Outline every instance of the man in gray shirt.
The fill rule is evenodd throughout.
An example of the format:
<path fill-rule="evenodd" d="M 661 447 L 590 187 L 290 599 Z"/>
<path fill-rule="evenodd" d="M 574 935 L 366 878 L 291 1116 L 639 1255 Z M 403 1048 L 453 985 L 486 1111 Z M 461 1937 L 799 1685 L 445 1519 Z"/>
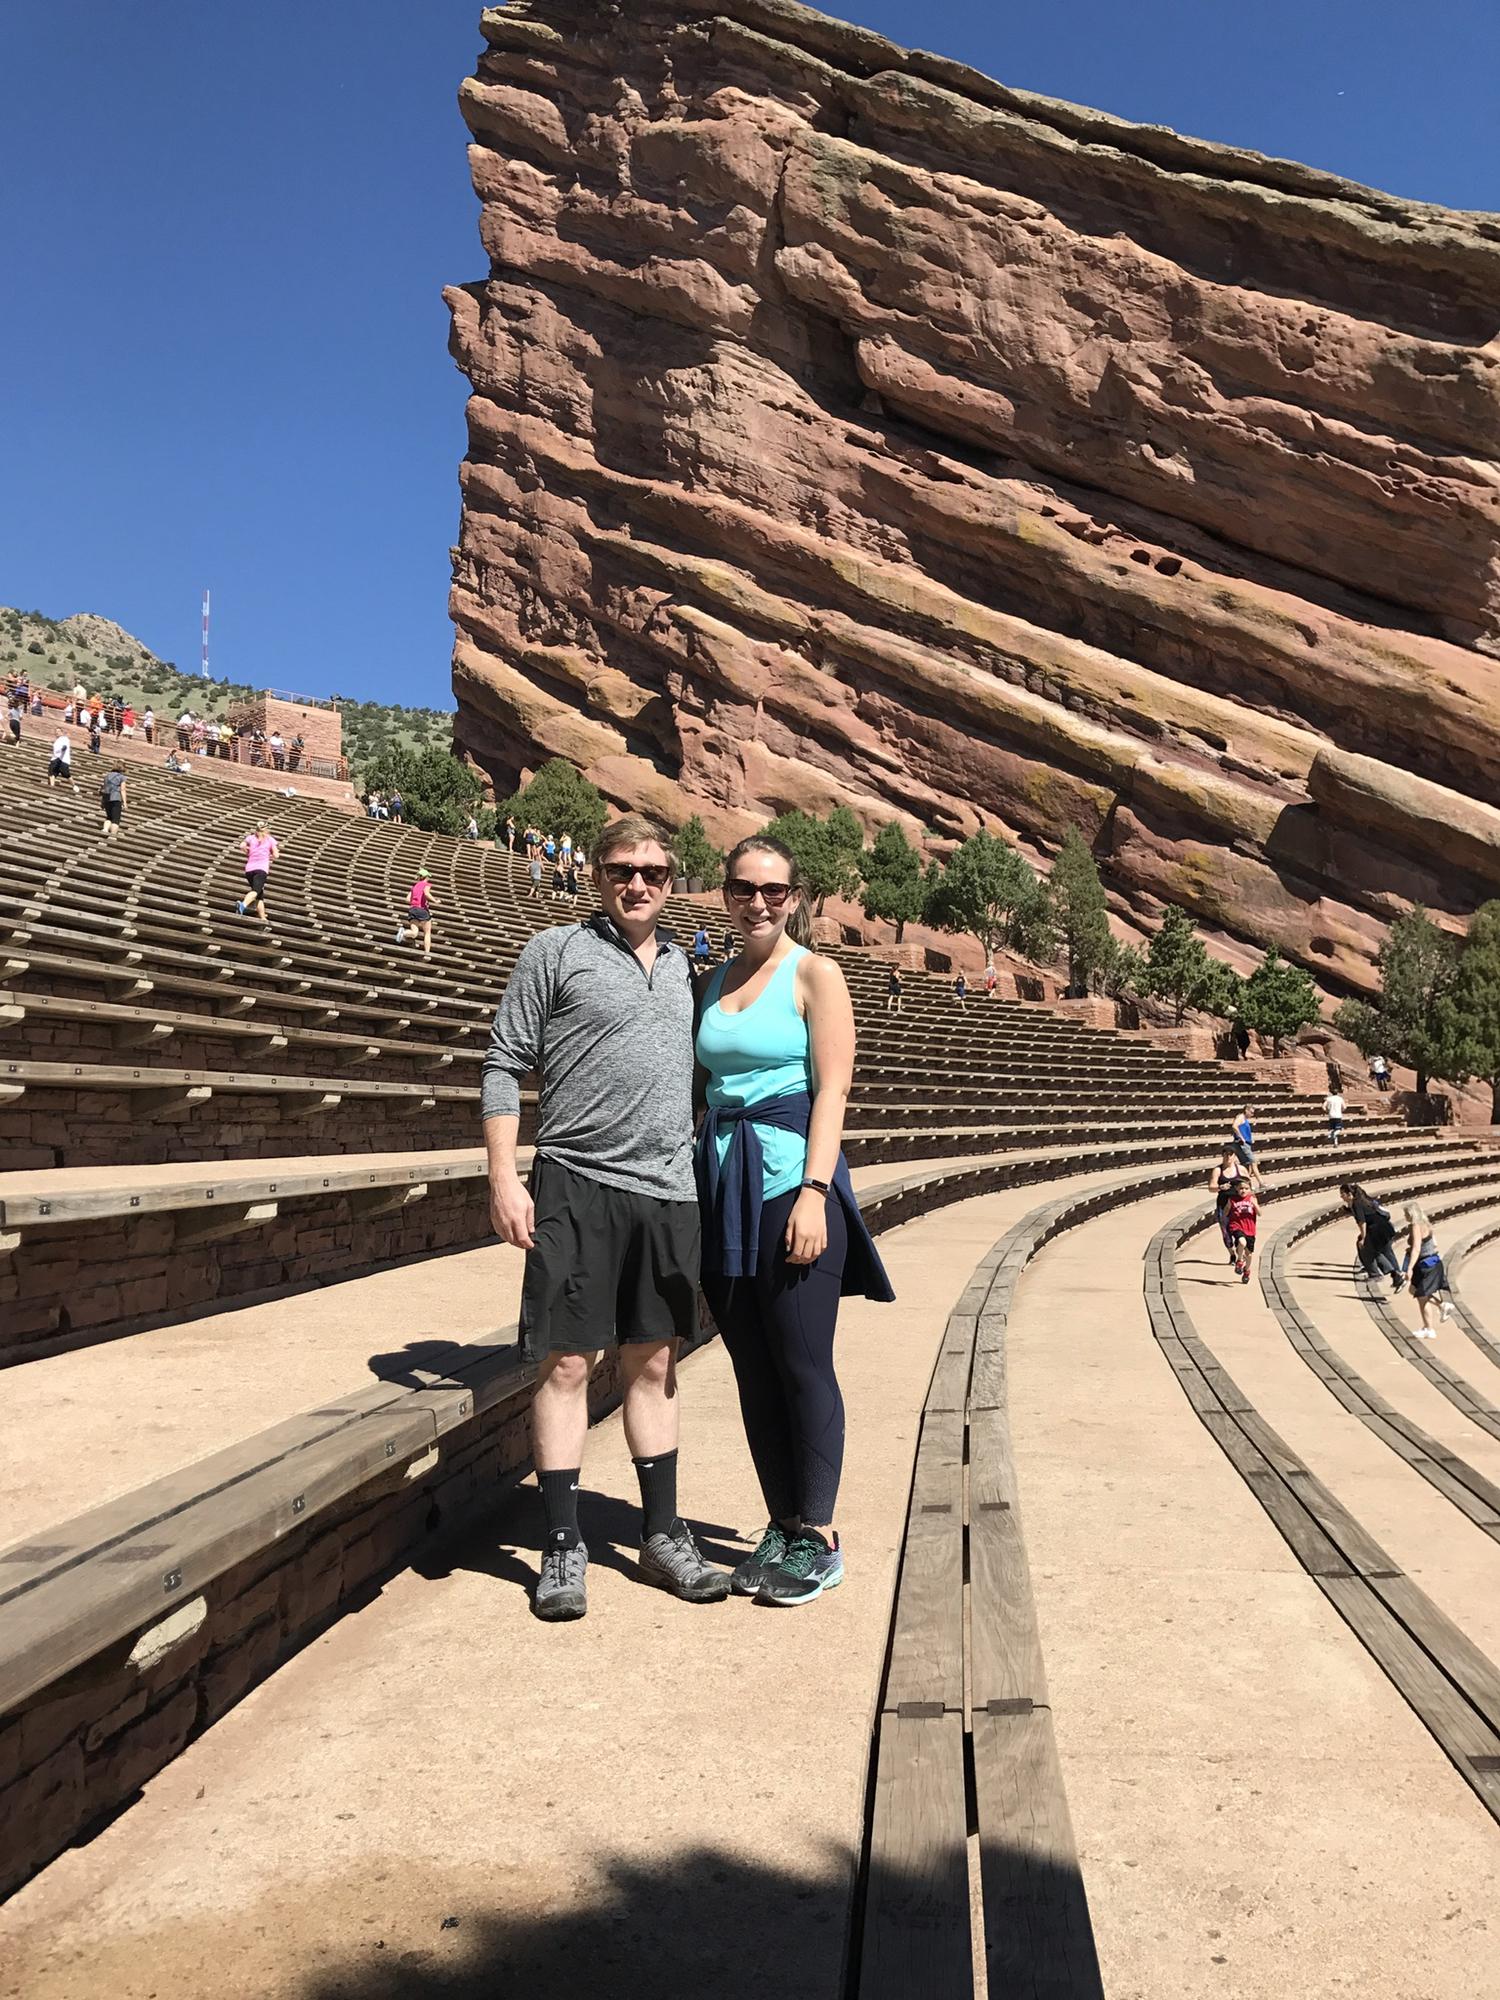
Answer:
<path fill-rule="evenodd" d="M 666 837 L 650 821 L 630 815 L 604 829 L 591 870 L 602 910 L 586 922 L 538 932 L 522 949 L 498 1010 L 482 1072 L 482 1112 L 494 1226 L 504 1240 L 527 1251 L 520 1315 L 522 1343 L 540 1368 L 531 1411 L 533 1454 L 545 1512 L 545 1547 L 533 1609 L 544 1619 L 578 1618 L 586 1611 L 587 1550 L 578 1531 L 577 1495 L 587 1423 L 587 1384 L 603 1348 L 618 1345 L 624 1386 L 624 1429 L 640 1483 L 643 1509 L 642 1578 L 690 1602 L 718 1601 L 729 1594 L 729 1574 L 706 1564 L 676 1507 L 678 1412 L 675 1366 L 679 1339 L 696 1331 L 700 1217 L 692 1162 L 693 988 L 688 959 L 658 925 L 675 869 Z M 540 1074 L 539 1126 L 529 1190 L 515 1168 L 521 1080 Z"/>

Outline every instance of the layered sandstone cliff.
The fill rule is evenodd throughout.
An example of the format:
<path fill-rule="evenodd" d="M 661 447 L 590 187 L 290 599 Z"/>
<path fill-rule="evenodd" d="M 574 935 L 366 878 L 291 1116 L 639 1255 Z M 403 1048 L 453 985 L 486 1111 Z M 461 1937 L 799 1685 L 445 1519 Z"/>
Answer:
<path fill-rule="evenodd" d="M 473 387 L 452 600 L 459 741 L 504 789 L 549 754 L 574 758 L 611 797 L 734 832 L 781 808 L 848 802 L 871 827 L 894 814 L 940 837 L 1000 825 L 1045 853 L 1071 822 L 1090 838 L 1123 905 L 1147 915 L 1170 899 L 1231 936 L 1279 944 L 1338 984 L 1363 985 L 1385 919 L 1411 899 L 1460 916 L 1500 881 L 1500 220 L 1406 203 L 1320 173 L 1040 99 L 782 0 L 519 0 L 484 15 L 485 54 L 461 93 L 489 278 L 449 292 L 453 352 Z"/>

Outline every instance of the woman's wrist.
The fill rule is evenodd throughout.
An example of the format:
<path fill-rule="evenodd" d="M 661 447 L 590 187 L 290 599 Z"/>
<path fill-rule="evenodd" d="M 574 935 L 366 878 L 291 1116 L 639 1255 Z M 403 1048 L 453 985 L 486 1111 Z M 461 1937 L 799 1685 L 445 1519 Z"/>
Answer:
<path fill-rule="evenodd" d="M 830 1191 L 830 1183 L 811 1176 L 804 1176 L 799 1188 L 801 1192 L 814 1192 L 826 1197 Z"/>

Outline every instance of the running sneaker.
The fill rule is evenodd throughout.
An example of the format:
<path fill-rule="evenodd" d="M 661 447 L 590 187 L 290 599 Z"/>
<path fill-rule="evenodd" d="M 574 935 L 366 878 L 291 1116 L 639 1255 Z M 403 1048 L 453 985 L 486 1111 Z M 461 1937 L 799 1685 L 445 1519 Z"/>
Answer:
<path fill-rule="evenodd" d="M 551 1547 L 544 1552 L 539 1580 L 533 1597 L 533 1611 L 538 1618 L 548 1621 L 574 1620 L 584 1616 L 587 1609 L 586 1580 L 588 1553 L 586 1545 L 581 1540 L 569 1547 Z"/>
<path fill-rule="evenodd" d="M 782 1564 L 791 1547 L 791 1538 L 781 1525 L 774 1520 L 769 1522 L 759 1544 L 752 1554 L 739 1563 L 731 1573 L 731 1587 L 736 1593 L 754 1597 L 758 1593 L 770 1572 Z"/>
<path fill-rule="evenodd" d="M 1407 1281 L 1404 1275 L 1396 1274 L 1393 1278 L 1393 1296 L 1400 1293 L 1405 1286 Z"/>
<path fill-rule="evenodd" d="M 697 1547 L 690 1529 L 679 1521 L 671 1531 L 651 1535 L 642 1545 L 639 1560 L 639 1572 L 643 1580 L 685 1601 L 702 1603 L 720 1601 L 729 1595 L 731 1584 L 730 1574 L 707 1563 Z"/>
<path fill-rule="evenodd" d="M 795 1606 L 807 1603 L 841 1583 L 845 1574 L 841 1546 L 836 1534 L 831 1544 L 817 1529 L 805 1528 L 796 1533 L 784 1561 L 769 1574 L 757 1595 L 756 1603 L 778 1606 Z"/>
<path fill-rule="evenodd" d="M 1444 1300 L 1440 1306 L 1440 1321 L 1445 1322 L 1455 1315 L 1456 1308 L 1452 1300 Z"/>
<path fill-rule="evenodd" d="M 1248 1265 L 1241 1269 L 1240 1276 L 1242 1284 L 1249 1284 L 1251 1279 L 1251 1271 Z"/>

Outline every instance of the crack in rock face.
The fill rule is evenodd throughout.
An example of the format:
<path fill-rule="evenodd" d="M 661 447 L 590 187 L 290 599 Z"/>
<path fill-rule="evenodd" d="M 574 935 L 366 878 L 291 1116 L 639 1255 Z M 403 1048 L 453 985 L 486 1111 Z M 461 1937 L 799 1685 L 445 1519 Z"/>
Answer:
<path fill-rule="evenodd" d="M 980 825 L 1011 832 L 1043 859 L 1072 825 L 1093 842 L 1118 909 L 1139 918 L 1173 902 L 1225 937 L 1282 948 L 1335 990 L 1365 989 L 1389 918 L 1417 900 L 1456 923 L 1500 887 L 1500 220 L 1411 203 L 1317 172 L 1032 96 L 783 0 L 645 0 L 625 11 L 582 0 L 522 0 L 484 15 L 485 52 L 461 92 L 488 277 L 449 290 L 452 353 L 472 388 L 452 593 L 458 743 L 504 794 L 548 756 L 571 758 L 610 799 L 732 838 L 793 805 L 953 839 Z"/>

